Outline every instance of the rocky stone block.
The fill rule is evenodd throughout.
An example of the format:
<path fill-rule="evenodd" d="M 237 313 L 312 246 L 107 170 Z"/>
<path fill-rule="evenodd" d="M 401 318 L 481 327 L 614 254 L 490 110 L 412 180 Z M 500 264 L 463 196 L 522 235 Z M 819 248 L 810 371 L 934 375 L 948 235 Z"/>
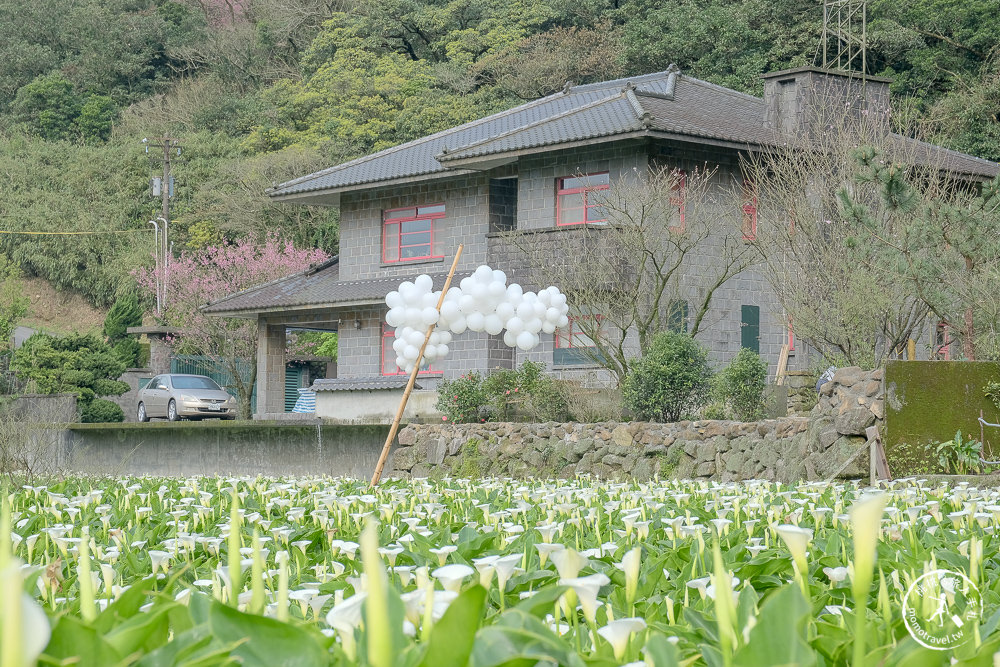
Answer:
<path fill-rule="evenodd" d="M 863 435 L 866 428 L 875 423 L 875 416 L 869 408 L 862 406 L 854 406 L 845 411 L 837 416 L 834 422 L 837 432 L 843 435 Z"/>

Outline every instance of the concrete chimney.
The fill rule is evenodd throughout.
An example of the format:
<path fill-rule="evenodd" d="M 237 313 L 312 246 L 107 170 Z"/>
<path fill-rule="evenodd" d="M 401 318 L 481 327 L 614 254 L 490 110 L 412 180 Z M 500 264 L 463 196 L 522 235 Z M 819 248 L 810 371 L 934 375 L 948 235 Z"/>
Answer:
<path fill-rule="evenodd" d="M 852 120 L 859 121 L 864 119 L 874 124 L 887 124 L 890 100 L 889 87 L 891 79 L 807 66 L 764 74 L 764 126 L 784 134 L 794 134 L 822 132 L 828 124 Z"/>

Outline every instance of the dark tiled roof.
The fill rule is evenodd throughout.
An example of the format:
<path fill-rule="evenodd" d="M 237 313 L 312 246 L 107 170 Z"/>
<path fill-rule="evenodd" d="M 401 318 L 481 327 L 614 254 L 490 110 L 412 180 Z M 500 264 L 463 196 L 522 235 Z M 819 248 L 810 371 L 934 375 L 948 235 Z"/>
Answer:
<path fill-rule="evenodd" d="M 272 197 L 283 198 L 318 191 L 337 191 L 420 176 L 468 173 L 464 167 L 490 156 L 587 140 L 600 140 L 637 134 L 666 134 L 723 141 L 749 147 L 781 145 L 781 138 L 763 125 L 764 100 L 684 75 L 672 67 L 666 71 L 642 76 L 574 87 L 511 109 L 285 183 L 268 192 Z M 990 177 L 997 175 L 999 165 L 968 155 L 899 137 L 901 152 L 919 161 L 958 173 Z"/>
<path fill-rule="evenodd" d="M 317 392 L 326 391 L 386 390 L 401 389 L 406 387 L 409 377 L 405 375 L 393 376 L 325 379 L 316 379 L 310 389 Z M 413 388 L 420 389 L 419 383 L 415 383 Z"/>
<path fill-rule="evenodd" d="M 567 91 L 554 94 L 496 114 L 397 146 L 284 183 L 269 191 L 270 197 L 281 197 L 320 190 L 335 190 L 357 185 L 441 172 L 447 169 L 435 158 L 448 150 L 457 149 L 515 131 L 611 97 L 620 96 L 624 86 L 629 83 L 647 92 L 669 95 L 677 73 L 675 69 L 643 76 L 572 87 Z"/>
<path fill-rule="evenodd" d="M 351 281 L 339 281 L 339 264 L 334 261 L 320 268 L 295 274 L 264 285 L 227 296 L 202 308 L 203 312 L 213 315 L 241 315 L 284 310 L 289 308 L 330 307 L 381 303 L 389 292 L 397 288 L 402 281 L 415 279 L 419 272 L 403 276 Z M 434 282 L 434 289 L 442 289 L 448 273 L 430 274 Z M 453 285 L 469 274 L 464 272 L 453 277 Z"/>

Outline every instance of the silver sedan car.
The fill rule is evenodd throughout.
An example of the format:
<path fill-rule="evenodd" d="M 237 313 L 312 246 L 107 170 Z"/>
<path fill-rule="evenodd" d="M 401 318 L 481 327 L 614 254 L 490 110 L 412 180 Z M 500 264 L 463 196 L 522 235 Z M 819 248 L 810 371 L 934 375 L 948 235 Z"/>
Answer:
<path fill-rule="evenodd" d="M 165 374 L 154 377 L 138 393 L 136 414 L 138 422 L 146 422 L 155 417 L 161 417 L 171 421 L 177 421 L 184 418 L 197 419 L 208 418 L 235 419 L 237 414 L 236 401 L 211 378 L 199 375 L 179 374 Z"/>

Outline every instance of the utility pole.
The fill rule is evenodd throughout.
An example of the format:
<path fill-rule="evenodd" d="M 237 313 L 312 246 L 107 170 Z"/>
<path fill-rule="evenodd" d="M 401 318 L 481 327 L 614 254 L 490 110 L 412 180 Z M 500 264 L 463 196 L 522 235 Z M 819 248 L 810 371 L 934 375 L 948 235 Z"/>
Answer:
<path fill-rule="evenodd" d="M 152 139 L 144 138 L 142 142 L 148 155 L 150 147 L 162 149 L 162 178 L 153 178 L 151 184 L 151 192 L 154 197 L 161 196 L 161 213 L 158 219 L 163 227 L 159 230 L 159 241 L 157 249 L 157 258 L 163 274 L 163 301 L 166 301 L 166 275 L 169 267 L 170 245 L 168 238 L 170 215 L 170 200 L 174 193 L 173 183 L 171 175 L 171 167 L 172 159 L 179 158 L 182 152 L 182 147 L 178 139 L 164 137 Z M 151 160 L 157 158 L 150 156 Z"/>

